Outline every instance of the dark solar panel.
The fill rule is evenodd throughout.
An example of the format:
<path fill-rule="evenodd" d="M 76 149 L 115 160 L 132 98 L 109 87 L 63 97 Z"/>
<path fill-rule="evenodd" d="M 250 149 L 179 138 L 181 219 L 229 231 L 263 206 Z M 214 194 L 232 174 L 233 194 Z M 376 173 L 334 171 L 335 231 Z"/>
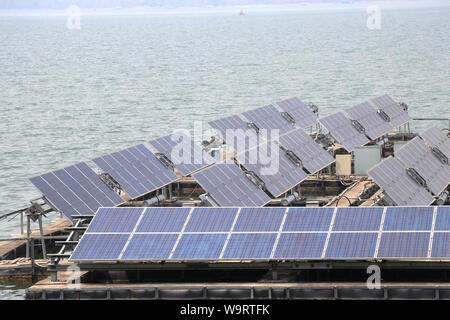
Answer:
<path fill-rule="evenodd" d="M 388 121 L 384 120 L 377 112 L 375 108 L 367 102 L 364 102 L 353 107 L 345 110 L 351 120 L 356 120 L 363 126 L 365 130 L 365 134 L 371 139 L 375 139 L 387 133 L 393 129 L 393 125 Z"/>
<path fill-rule="evenodd" d="M 388 116 L 393 127 L 398 127 L 406 123 L 411 119 L 406 111 L 405 111 L 389 96 L 386 94 L 379 97 L 375 98 L 370 101 L 373 106 L 378 110 L 379 109 L 385 112 Z"/>
<path fill-rule="evenodd" d="M 317 122 L 318 118 L 317 114 L 316 114 L 297 97 L 286 99 L 277 103 L 283 111 L 287 112 L 291 117 L 295 119 L 296 124 L 303 128 L 305 128 L 314 124 Z"/>

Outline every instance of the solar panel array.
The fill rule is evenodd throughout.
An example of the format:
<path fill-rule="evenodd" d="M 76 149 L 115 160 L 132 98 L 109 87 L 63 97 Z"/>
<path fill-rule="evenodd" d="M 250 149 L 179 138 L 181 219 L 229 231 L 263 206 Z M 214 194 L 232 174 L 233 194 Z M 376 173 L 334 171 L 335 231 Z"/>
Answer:
<path fill-rule="evenodd" d="M 392 157 L 389 157 L 378 164 L 368 171 L 368 175 L 373 179 L 378 186 L 382 188 L 387 195 L 399 206 L 405 206 L 430 205 L 434 200 L 433 196 L 424 188 L 418 184 L 408 174 L 405 167 L 396 159 Z"/>
<path fill-rule="evenodd" d="M 220 206 L 241 206 L 245 207 L 262 206 L 271 200 L 267 194 L 252 182 L 249 179 L 243 171 L 234 163 L 219 163 L 194 174 L 193 177 L 210 195 Z"/>
<path fill-rule="evenodd" d="M 82 215 L 95 213 L 99 207 L 104 207 L 115 206 L 123 203 L 124 201 L 118 194 L 109 188 L 87 164 L 83 162 L 41 175 L 30 178 L 30 182 L 39 190 L 54 207 L 70 219 L 72 215 Z"/>
<path fill-rule="evenodd" d="M 259 140 L 264 141 L 264 138 L 259 138 L 257 134 L 254 129 L 248 127 L 247 122 L 243 121 L 238 115 L 231 116 L 209 122 L 209 125 L 218 132 L 224 141 L 235 150 L 238 152 L 241 152 L 254 147 L 259 144 Z"/>
<path fill-rule="evenodd" d="M 450 182 L 450 165 L 441 162 L 425 144 L 419 137 L 416 137 L 398 150 L 395 155 L 406 167 L 413 168 L 425 179 L 427 186 L 433 194 L 438 195 L 445 189 Z"/>
<path fill-rule="evenodd" d="M 147 149 L 144 145 L 141 144 L 134 147 L 129 148 L 93 159 L 93 162 L 103 170 L 112 176 L 120 185 L 122 189 L 132 198 L 137 198 L 179 179 L 175 174 L 161 163 L 151 151 Z"/>
<path fill-rule="evenodd" d="M 449 137 L 442 131 L 437 128 L 437 127 L 434 126 L 429 128 L 420 134 L 421 137 L 427 142 L 430 147 L 437 147 L 450 161 L 450 137 Z"/>
<path fill-rule="evenodd" d="M 450 207 L 396 207 L 284 208 L 275 207 L 267 208 L 101 208 L 96 215 L 70 258 L 71 261 L 139 261 L 184 260 L 208 261 L 251 260 L 344 260 L 401 259 L 407 260 L 422 259 L 426 260 L 450 258 Z M 153 226 L 153 221 L 170 221 L 170 226 L 161 223 L 157 226 Z"/>
<path fill-rule="evenodd" d="M 286 120 L 276 108 L 272 105 L 268 105 L 263 107 L 257 108 L 243 113 L 244 117 L 258 126 L 259 130 L 263 129 L 267 130 L 266 133 L 269 140 L 275 139 L 280 135 L 288 132 L 296 128 L 295 126 Z"/>
<path fill-rule="evenodd" d="M 373 106 L 377 109 L 381 109 L 383 111 L 388 115 L 390 119 L 390 123 L 391 123 L 393 127 L 398 127 L 406 123 L 411 120 L 407 112 L 394 101 L 389 95 L 386 94 L 375 98 L 370 101 Z"/>
<path fill-rule="evenodd" d="M 161 153 L 165 155 L 184 176 L 187 176 L 194 172 L 199 170 L 215 162 L 213 158 L 182 131 L 178 131 L 166 136 L 152 140 L 149 143 Z"/>
<path fill-rule="evenodd" d="M 277 103 L 283 111 L 288 113 L 295 121 L 295 123 L 301 127 L 301 128 L 305 128 L 314 124 L 318 121 L 318 116 L 305 104 L 297 97 L 294 97 L 278 102 Z"/>
<path fill-rule="evenodd" d="M 319 119 L 319 122 L 326 128 L 336 141 L 338 141 L 349 153 L 357 146 L 361 146 L 370 141 L 364 134 L 359 132 L 354 128 L 349 119 L 345 116 L 343 112 L 338 112 L 329 116 Z"/>
<path fill-rule="evenodd" d="M 388 121 L 383 120 L 377 113 L 375 109 L 368 102 L 364 102 L 351 108 L 345 110 L 346 112 L 352 120 L 356 120 L 364 127 L 366 135 L 373 140 L 385 134 L 394 128 L 393 127 L 392 124 Z"/>
<path fill-rule="evenodd" d="M 279 142 L 281 146 L 295 153 L 295 155 L 301 159 L 303 167 L 307 169 L 310 173 L 314 173 L 329 165 L 335 161 L 334 157 L 326 151 L 301 129 L 293 131 L 279 137 Z"/>
<path fill-rule="evenodd" d="M 239 163 L 248 170 L 256 173 L 260 179 L 264 181 L 266 189 L 275 197 L 277 197 L 288 191 L 307 178 L 306 172 L 300 167 L 293 163 L 279 147 L 273 142 L 268 143 L 264 143 L 255 148 L 246 151 L 237 155 L 236 158 Z"/>

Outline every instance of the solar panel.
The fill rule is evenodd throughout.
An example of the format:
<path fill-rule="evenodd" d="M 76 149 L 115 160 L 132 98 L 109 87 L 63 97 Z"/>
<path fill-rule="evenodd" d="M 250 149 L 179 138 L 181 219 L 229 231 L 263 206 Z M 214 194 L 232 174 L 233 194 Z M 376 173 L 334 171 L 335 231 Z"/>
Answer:
<path fill-rule="evenodd" d="M 165 155 L 184 176 L 187 176 L 194 172 L 199 170 L 215 162 L 213 158 L 191 139 L 188 135 L 181 131 L 177 131 L 172 134 L 156 139 L 150 141 L 149 143 L 161 153 Z"/>
<path fill-rule="evenodd" d="M 80 242 L 75 249 L 72 255 L 71 254 L 71 259 L 80 261 L 83 260 L 117 260 L 119 257 L 129 237 L 129 234 L 84 234 Z"/>
<path fill-rule="evenodd" d="M 279 111 L 272 105 L 268 105 L 263 107 L 257 108 L 243 113 L 246 119 L 255 124 L 260 129 L 267 129 L 267 136 L 269 140 L 275 139 L 281 134 L 283 134 L 295 129 L 295 126 L 283 117 Z"/>
<path fill-rule="evenodd" d="M 288 191 L 307 178 L 307 174 L 304 170 L 289 159 L 285 152 L 280 149 L 274 142 L 260 144 L 257 148 L 251 149 L 237 155 L 236 158 L 239 163 L 248 170 L 254 172 L 265 184 L 265 188 L 275 197 L 277 197 Z"/>
<path fill-rule="evenodd" d="M 178 236 L 177 234 L 134 234 L 132 238 L 124 252 L 121 260 L 163 260 L 168 259 L 173 248 L 177 240 Z"/>
<path fill-rule="evenodd" d="M 350 152 L 357 146 L 361 146 L 370 141 L 363 133 L 358 132 L 352 124 L 350 120 L 345 116 L 343 112 L 338 112 L 329 116 L 319 119 L 319 122 L 326 128 L 336 141 L 340 143 L 346 150 Z"/>
<path fill-rule="evenodd" d="M 105 172 L 109 174 L 119 183 L 121 187 L 130 197 L 134 199 L 160 188 L 179 179 L 175 174 L 161 163 L 151 151 L 141 144 L 136 146 L 125 149 L 121 151 L 93 159 L 93 162 Z"/>
<path fill-rule="evenodd" d="M 383 207 L 366 207 L 368 208 L 360 207 L 349 207 L 347 208 L 338 208 L 336 214 L 334 222 L 332 231 L 377 231 L 379 230 L 382 217 L 383 213 Z"/>
<path fill-rule="evenodd" d="M 233 230 L 235 232 L 277 232 L 280 228 L 283 217 L 286 211 L 286 208 L 242 208 Z"/>
<path fill-rule="evenodd" d="M 230 231 L 238 210 L 237 208 L 217 208 L 213 211 L 208 208 L 195 208 L 186 226 L 185 232 L 226 232 Z"/>
<path fill-rule="evenodd" d="M 333 233 L 330 237 L 327 247 L 325 257 L 328 258 L 372 258 L 375 252 L 378 234 L 379 233 Z"/>
<path fill-rule="evenodd" d="M 208 122 L 210 126 L 218 132 L 223 140 L 231 147 L 238 152 L 242 152 L 243 151 L 254 147 L 258 145 L 260 140 L 262 142 L 264 141 L 264 137 L 259 137 L 255 130 L 249 127 L 247 123 L 241 119 L 238 115 L 231 116 L 220 119 L 214 121 Z"/>
<path fill-rule="evenodd" d="M 304 260 L 363 259 L 429 259 L 429 254 L 434 258 L 448 258 L 450 254 L 449 236 L 450 210 L 446 207 L 411 207 L 299 208 L 281 208 L 277 207 L 259 208 L 100 208 L 70 259 L 72 261 L 81 261 L 110 260 L 114 261 L 189 260 L 259 260 L 282 259 Z M 433 214 L 436 209 L 435 225 L 433 229 Z M 434 242 L 430 247 L 431 234 Z M 205 226 L 200 226 L 202 220 Z"/>
<path fill-rule="evenodd" d="M 318 121 L 318 116 L 305 104 L 297 97 L 286 99 L 277 103 L 283 111 L 288 113 L 295 121 L 300 127 L 305 128 L 314 124 Z"/>
<path fill-rule="evenodd" d="M 439 232 L 435 232 L 433 238 L 432 248 L 431 253 L 431 257 L 436 258 L 450 258 L 450 233 L 447 232 L 443 233 Z"/>
<path fill-rule="evenodd" d="M 219 205 L 226 207 L 232 206 L 253 207 L 262 206 L 270 201 L 270 197 L 248 179 L 244 172 L 239 169 L 234 163 L 220 163 L 205 169 L 193 175 L 193 176 L 203 188 L 210 194 Z"/>
<path fill-rule="evenodd" d="M 54 207 L 70 219 L 72 215 L 89 214 L 94 214 L 100 206 L 113 206 L 118 205 L 124 202 L 114 191 L 110 189 L 103 183 L 92 169 L 84 163 L 80 163 L 65 168 L 30 178 L 30 182 L 39 190 Z"/>
<path fill-rule="evenodd" d="M 288 209 L 288 210 L 285 222 L 283 228 L 283 232 L 296 231 L 328 231 L 332 218 L 334 212 L 334 208 L 300 208 L 292 207 Z"/>
<path fill-rule="evenodd" d="M 302 129 L 298 129 L 283 135 L 279 137 L 279 143 L 286 149 L 294 152 L 297 157 L 299 157 L 302 163 L 303 167 L 307 169 L 310 173 L 314 173 L 333 163 L 335 159 L 309 136 Z"/>
<path fill-rule="evenodd" d="M 427 257 L 428 253 L 430 234 L 429 232 L 391 232 L 387 233 L 382 233 L 378 251 L 378 258 L 420 258 Z"/>
<path fill-rule="evenodd" d="M 371 100 L 372 105 L 378 110 L 379 109 L 383 111 L 387 114 L 393 127 L 398 127 L 406 123 L 411 119 L 406 111 L 395 102 L 389 95 L 385 94 L 385 95 L 380 96 Z"/>
<path fill-rule="evenodd" d="M 387 118 L 385 121 L 368 102 L 364 102 L 351 108 L 345 110 L 351 120 L 356 120 L 364 127 L 366 135 L 371 139 L 375 139 L 385 134 L 394 128 Z"/>
<path fill-rule="evenodd" d="M 396 151 L 395 155 L 406 167 L 415 169 L 426 182 L 427 186 L 433 194 L 438 195 L 445 189 L 450 182 L 450 166 L 440 161 L 418 136 Z"/>
<path fill-rule="evenodd" d="M 216 234 L 213 233 L 209 234 L 183 234 L 173 254 L 172 259 L 190 260 L 195 259 L 218 259 L 220 256 L 223 247 L 227 238 L 227 234 Z"/>
<path fill-rule="evenodd" d="M 397 205 L 404 206 L 411 206 L 430 205 L 434 200 L 433 196 L 408 175 L 405 168 L 394 157 L 389 157 L 369 170 L 368 174 L 375 182 Z"/>
<path fill-rule="evenodd" d="M 432 225 L 434 207 L 417 207 L 397 208 L 393 208 L 387 208 L 383 227 L 383 231 L 430 231 Z"/>
<path fill-rule="evenodd" d="M 235 234 L 232 234 L 228 242 L 223 255 L 223 259 L 266 259 L 270 258 L 275 242 L 277 235 L 274 233 L 239 233 Z"/>
<path fill-rule="evenodd" d="M 435 231 L 450 231 L 450 208 L 449 206 L 439 207 L 437 208 L 435 225 L 434 228 Z"/>
<path fill-rule="evenodd" d="M 320 259 L 323 251 L 327 236 L 327 233 L 293 233 L 289 234 L 282 234 L 278 242 L 273 258 L 284 259 L 304 259 L 309 258 L 314 259 Z"/>
<path fill-rule="evenodd" d="M 420 135 L 430 146 L 431 147 L 437 147 L 450 161 L 450 137 L 449 137 L 442 131 L 437 128 L 437 127 L 434 126 L 429 128 L 425 131 L 420 134 Z"/>
<path fill-rule="evenodd" d="M 191 209 L 192 208 L 176 208 L 164 207 L 160 208 L 156 207 L 147 208 L 143 214 L 139 224 L 135 232 L 141 233 L 148 232 L 181 232 L 186 219 Z"/>

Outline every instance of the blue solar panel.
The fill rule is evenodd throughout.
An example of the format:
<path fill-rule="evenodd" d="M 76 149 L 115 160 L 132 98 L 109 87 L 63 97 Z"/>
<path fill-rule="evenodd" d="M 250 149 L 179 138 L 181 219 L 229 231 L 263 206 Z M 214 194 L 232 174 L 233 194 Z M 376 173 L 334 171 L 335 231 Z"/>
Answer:
<path fill-rule="evenodd" d="M 271 140 L 275 138 L 281 134 L 283 134 L 295 129 L 295 126 L 286 120 L 276 108 L 272 105 L 268 105 L 263 107 L 257 108 L 243 113 L 244 116 L 250 121 L 257 125 L 260 130 L 264 129 L 268 131 L 265 132 L 267 138 Z"/>
<path fill-rule="evenodd" d="M 234 221 L 238 208 L 195 208 L 191 215 L 185 230 L 185 232 L 229 232 Z"/>
<path fill-rule="evenodd" d="M 30 181 L 52 204 L 57 209 L 64 213 L 70 220 L 72 215 L 77 215 L 82 214 L 75 209 L 57 192 L 41 177 L 37 175 L 37 177 L 30 178 Z"/>
<path fill-rule="evenodd" d="M 273 143 L 264 143 L 256 148 L 237 155 L 236 158 L 240 164 L 248 170 L 254 172 L 264 181 L 266 189 L 275 197 L 279 196 L 293 188 L 308 177 L 305 171 L 300 167 L 293 163 L 279 147 L 279 146 Z"/>
<path fill-rule="evenodd" d="M 354 207 L 352 208 L 338 208 L 336 214 L 333 226 L 333 231 L 379 231 L 383 212 L 384 209 L 382 207 L 358 208 Z"/>
<path fill-rule="evenodd" d="M 138 220 L 144 210 L 143 208 L 100 208 L 96 215 L 95 219 L 91 223 L 87 231 L 88 233 L 103 232 L 113 233 L 116 232 L 131 233 L 133 231 Z"/>
<path fill-rule="evenodd" d="M 278 231 L 281 225 L 282 220 L 286 209 L 284 208 L 242 208 L 240 212 L 233 231 L 236 232 L 252 232 L 256 231 L 261 232 L 269 232 Z"/>
<path fill-rule="evenodd" d="M 170 208 L 147 208 L 137 228 L 136 232 L 181 232 L 186 219 L 191 209 L 192 208 Z"/>
<path fill-rule="evenodd" d="M 328 231 L 332 218 L 334 212 L 334 208 L 298 208 L 290 207 L 287 215 L 286 220 L 283 227 L 283 232 L 292 231 Z"/>
<path fill-rule="evenodd" d="M 161 163 L 151 151 L 141 144 L 121 151 L 93 159 L 93 162 L 105 172 L 109 173 L 120 185 L 122 189 L 132 198 L 137 198 L 179 179 L 175 174 Z"/>
<path fill-rule="evenodd" d="M 80 242 L 77 246 L 72 255 L 70 259 L 73 260 L 117 260 L 119 257 L 129 237 L 129 234 L 85 234 Z"/>
<path fill-rule="evenodd" d="M 434 207 L 408 207 L 398 208 L 392 207 L 387 209 L 385 218 L 384 222 L 383 231 L 424 231 L 431 230 L 433 215 Z"/>
<path fill-rule="evenodd" d="M 431 257 L 436 258 L 450 258 L 450 233 L 446 232 L 435 232 L 433 237 L 433 241 L 431 253 Z"/>
<path fill-rule="evenodd" d="M 183 234 L 173 254 L 172 259 L 181 259 L 185 260 L 196 259 L 218 259 L 220 256 L 223 247 L 227 238 L 227 234 Z"/>
<path fill-rule="evenodd" d="M 378 258 L 420 258 L 427 257 L 429 244 L 430 234 L 429 232 L 405 232 L 401 233 L 397 232 L 393 232 L 387 233 L 383 232 L 380 243 L 378 253 Z"/>
<path fill-rule="evenodd" d="M 292 258 L 292 259 L 296 258 L 300 259 L 307 258 L 321 258 L 327 236 L 327 233 L 296 233 L 292 234 L 281 234 L 277 246 L 274 256 L 274 258 L 287 259 Z"/>
<path fill-rule="evenodd" d="M 178 234 L 134 234 L 125 251 L 122 257 L 122 260 L 151 260 L 168 259 L 178 237 Z"/>
<path fill-rule="evenodd" d="M 215 162 L 213 158 L 198 145 L 187 135 L 183 131 L 178 131 L 173 134 L 156 139 L 149 142 L 152 146 L 165 155 L 184 176 L 186 176 Z"/>
<path fill-rule="evenodd" d="M 325 257 L 328 258 L 373 258 L 374 256 L 377 241 L 378 233 L 332 233 L 329 240 Z"/>
<path fill-rule="evenodd" d="M 290 113 L 288 114 L 295 119 L 296 124 L 303 128 L 310 126 L 317 122 L 318 118 L 317 114 L 316 114 L 297 97 L 293 97 L 276 103 L 281 107 L 283 111 Z"/>
<path fill-rule="evenodd" d="M 446 206 L 448 207 L 439 207 L 437 208 L 435 225 L 434 230 L 441 231 L 450 231 L 450 207 Z"/>
<path fill-rule="evenodd" d="M 235 206 L 250 207 L 255 207 L 262 206 L 270 201 L 270 197 L 262 190 L 249 180 L 243 171 L 234 163 L 219 163 L 194 174 L 193 176 L 198 182 L 212 197 L 220 206 L 227 207 Z"/>
<path fill-rule="evenodd" d="M 277 236 L 275 233 L 254 233 L 252 234 L 241 233 L 237 234 L 232 234 L 226 247 L 223 257 L 223 259 L 269 259 Z"/>

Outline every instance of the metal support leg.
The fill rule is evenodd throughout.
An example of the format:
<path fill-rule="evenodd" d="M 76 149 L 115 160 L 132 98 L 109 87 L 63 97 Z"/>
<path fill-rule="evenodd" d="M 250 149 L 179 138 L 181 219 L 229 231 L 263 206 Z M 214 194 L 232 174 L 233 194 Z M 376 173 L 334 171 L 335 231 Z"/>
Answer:
<path fill-rule="evenodd" d="M 30 220 L 30 216 L 27 215 L 27 232 L 26 239 L 27 237 L 26 250 L 26 258 L 29 258 L 30 256 L 30 239 L 31 229 L 30 225 L 31 221 Z"/>
<path fill-rule="evenodd" d="M 46 251 L 46 247 L 45 242 L 43 229 L 42 224 L 42 215 L 39 215 L 38 218 L 40 233 L 41 238 L 41 242 L 43 254 L 43 259 L 47 259 Z"/>
<path fill-rule="evenodd" d="M 34 259 L 35 261 L 34 243 L 34 239 L 30 239 L 31 249 L 31 263 L 32 271 L 32 275 L 35 275 L 35 264 Z"/>
<path fill-rule="evenodd" d="M 24 233 L 23 222 L 24 222 L 23 219 L 24 212 L 22 211 L 20 215 L 20 234 L 22 235 Z"/>

